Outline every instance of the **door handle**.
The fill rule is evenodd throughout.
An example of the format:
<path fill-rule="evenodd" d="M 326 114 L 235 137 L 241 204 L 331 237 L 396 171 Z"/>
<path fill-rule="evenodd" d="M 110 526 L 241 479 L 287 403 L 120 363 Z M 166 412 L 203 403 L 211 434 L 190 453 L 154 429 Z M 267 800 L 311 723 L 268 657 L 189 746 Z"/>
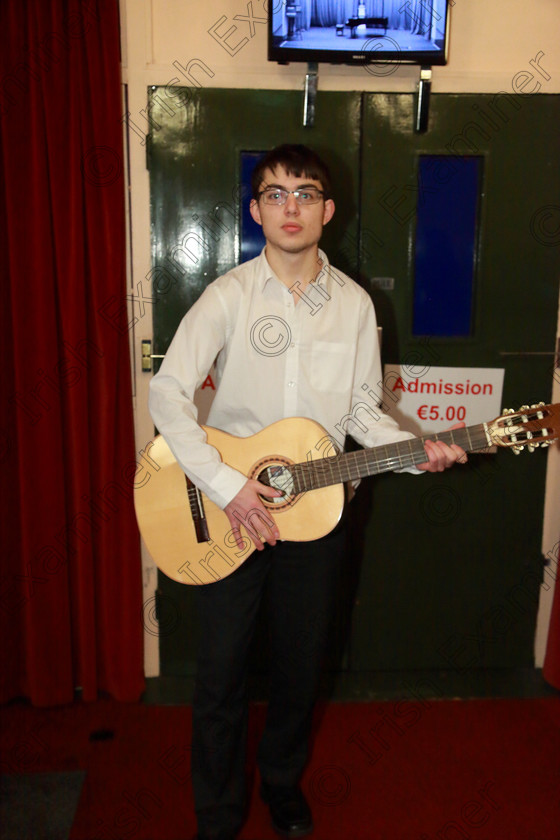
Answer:
<path fill-rule="evenodd" d="M 152 344 L 152 339 L 144 339 L 141 343 L 142 354 L 141 359 L 141 368 L 142 372 L 152 372 L 152 358 L 162 359 L 165 357 L 165 354 L 151 354 Z"/>

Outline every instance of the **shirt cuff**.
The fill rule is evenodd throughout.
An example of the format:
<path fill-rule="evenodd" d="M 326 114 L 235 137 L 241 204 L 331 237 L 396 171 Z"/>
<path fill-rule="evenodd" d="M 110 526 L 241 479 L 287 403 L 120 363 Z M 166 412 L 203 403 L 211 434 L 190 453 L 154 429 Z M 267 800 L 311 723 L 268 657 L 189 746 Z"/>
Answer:
<path fill-rule="evenodd" d="M 223 510 L 235 497 L 247 482 L 248 478 L 238 471 L 222 463 L 216 475 L 212 480 L 212 486 L 203 489 L 208 498 Z"/>

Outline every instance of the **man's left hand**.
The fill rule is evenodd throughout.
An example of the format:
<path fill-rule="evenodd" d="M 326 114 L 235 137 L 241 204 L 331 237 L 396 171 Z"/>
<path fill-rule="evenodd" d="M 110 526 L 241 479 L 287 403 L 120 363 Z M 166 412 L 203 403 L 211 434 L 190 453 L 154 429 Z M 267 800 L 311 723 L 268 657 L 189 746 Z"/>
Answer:
<path fill-rule="evenodd" d="M 425 443 L 425 449 L 428 459 L 425 463 L 418 465 L 418 469 L 430 472 L 441 472 L 457 463 L 463 464 L 467 462 L 467 456 L 464 450 L 459 446 L 455 444 L 449 445 L 440 440 L 434 441 L 427 440 Z M 458 429 L 464 427 L 465 423 L 456 423 L 450 430 Z"/>

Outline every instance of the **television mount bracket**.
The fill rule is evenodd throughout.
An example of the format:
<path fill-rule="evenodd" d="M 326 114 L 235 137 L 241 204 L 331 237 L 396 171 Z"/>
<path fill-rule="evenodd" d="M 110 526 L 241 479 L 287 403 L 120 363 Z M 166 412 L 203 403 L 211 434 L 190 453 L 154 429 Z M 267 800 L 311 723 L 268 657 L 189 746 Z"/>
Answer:
<path fill-rule="evenodd" d="M 315 120 L 316 100 L 318 80 L 318 63 L 314 62 L 309 62 L 307 72 L 305 78 L 304 101 L 303 106 L 303 127 L 313 127 Z"/>
<path fill-rule="evenodd" d="M 429 106 L 431 89 L 432 75 L 432 68 L 428 66 L 422 66 L 420 70 L 420 76 L 418 86 L 416 102 L 416 110 L 414 128 L 415 133 L 425 133 L 428 127 L 429 113 Z"/>

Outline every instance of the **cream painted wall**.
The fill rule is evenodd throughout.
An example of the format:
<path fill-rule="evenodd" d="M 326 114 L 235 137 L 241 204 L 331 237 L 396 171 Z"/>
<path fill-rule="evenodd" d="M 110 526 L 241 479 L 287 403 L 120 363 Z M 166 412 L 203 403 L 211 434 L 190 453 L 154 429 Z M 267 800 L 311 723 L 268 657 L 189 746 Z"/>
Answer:
<path fill-rule="evenodd" d="M 560 587 L 559 577 L 560 525 L 560 445 L 549 448 L 548 456 L 545 503 L 543 522 L 542 555 L 547 559 L 543 584 L 541 588 L 535 640 L 535 661 L 537 667 L 541 667 L 544 661 L 555 587 Z M 560 403 L 560 298 L 559 300 L 555 370 L 551 399 L 553 403 Z"/>
<path fill-rule="evenodd" d="M 217 4 L 195 0 L 120 0 L 126 8 L 127 17 L 125 37 L 135 39 L 143 32 L 137 47 L 143 47 L 143 61 L 137 49 L 129 54 L 128 71 L 133 74 L 151 67 L 151 83 L 165 84 L 174 77 L 185 79 L 172 63 L 179 62 L 184 68 L 190 60 L 199 59 L 211 73 L 200 67 L 194 69 L 192 84 L 218 87 L 301 88 L 305 65 L 280 66 L 266 61 L 266 11 L 269 0 L 223 0 Z M 552 79 L 540 79 L 547 92 L 560 91 L 560 51 L 557 46 L 560 27 L 560 4 L 555 0 L 535 0 L 529 6 L 525 0 L 455 0 L 452 10 L 449 64 L 443 68 L 434 68 L 433 92 L 491 92 L 502 89 L 511 90 L 512 81 L 539 52 L 543 52 L 542 65 Z M 325 89 L 378 90 L 411 90 L 416 82 L 418 69 L 402 67 L 389 76 L 380 78 L 362 69 L 320 65 L 320 86 Z M 235 19 L 236 15 L 253 20 Z M 533 91 L 529 83 L 526 91 Z"/>
<path fill-rule="evenodd" d="M 131 294 L 130 315 L 134 371 L 137 450 L 141 451 L 154 433 L 146 406 L 150 374 L 140 372 L 141 341 L 152 334 L 151 313 L 146 301 L 152 291 L 146 278 L 150 269 L 149 177 L 145 166 L 146 92 L 149 85 L 181 84 L 200 87 L 286 89 L 303 89 L 305 65 L 280 66 L 266 61 L 266 27 L 263 22 L 269 0 L 222 0 L 218 3 L 189 0 L 120 0 L 124 86 L 123 125 L 129 149 L 130 251 L 129 281 Z M 452 10 L 449 64 L 433 70 L 433 92 L 491 92 L 500 91 L 560 93 L 560 52 L 557 41 L 560 30 L 560 3 L 556 0 L 535 0 L 530 5 L 524 0 L 455 0 Z M 376 76 L 364 69 L 319 65 L 319 89 L 414 92 L 418 78 L 418 68 L 402 66 L 389 75 Z M 146 645 L 145 664 L 147 677 L 159 674 L 157 626 L 152 609 L 157 574 L 145 550 L 143 556 Z M 536 639 L 537 665 L 542 664 L 553 587 L 543 594 Z M 548 495 L 546 534 L 560 533 L 557 506 Z M 559 464 L 550 458 L 549 493 L 558 485 Z"/>

